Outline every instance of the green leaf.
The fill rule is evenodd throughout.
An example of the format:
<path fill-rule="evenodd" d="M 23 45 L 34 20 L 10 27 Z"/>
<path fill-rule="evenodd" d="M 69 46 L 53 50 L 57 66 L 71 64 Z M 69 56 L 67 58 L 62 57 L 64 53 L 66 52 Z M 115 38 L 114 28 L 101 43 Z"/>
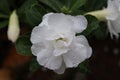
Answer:
<path fill-rule="evenodd" d="M 94 0 L 90 1 L 92 0 L 87 0 L 86 5 L 85 3 L 85 7 L 82 7 L 87 11 L 91 11 L 103 9 L 105 6 L 106 8 L 107 2 L 109 0 Z"/>
<path fill-rule="evenodd" d="M 39 24 L 41 22 L 42 18 L 43 15 L 41 14 L 45 14 L 42 12 L 44 12 L 41 8 L 40 6 L 36 5 L 35 5 L 32 7 L 27 11 L 26 11 L 25 15 L 26 13 L 26 19 L 30 25 L 35 26 Z"/>
<path fill-rule="evenodd" d="M 36 0 L 27 0 L 18 10 L 19 18 L 20 16 L 20 21 L 22 21 L 23 23 L 23 21 L 29 24 L 29 26 L 30 24 L 32 28 L 33 27 L 37 25 L 41 22 L 43 16 L 46 12 L 44 8 L 40 5 L 39 4 Z"/>
<path fill-rule="evenodd" d="M 69 10 L 74 11 L 76 10 L 82 6 L 86 3 L 86 0 L 73 0 L 71 1 L 73 4 L 71 5 L 71 9 Z M 74 1 L 75 2 L 73 2 L 73 1 Z"/>
<path fill-rule="evenodd" d="M 100 25 L 100 27 L 92 34 L 98 39 L 103 40 L 107 38 L 108 34 L 107 30 L 107 26 L 105 22 L 101 22 Z"/>
<path fill-rule="evenodd" d="M 0 18 L 7 19 L 9 18 L 9 15 L 6 15 L 2 13 L 0 13 Z"/>
<path fill-rule="evenodd" d="M 36 71 L 40 68 L 42 67 L 38 64 L 38 63 L 36 59 L 37 58 L 33 58 L 30 62 L 29 69 L 31 73 L 35 72 Z"/>
<path fill-rule="evenodd" d="M 9 14 L 10 14 L 10 8 L 8 7 L 10 7 L 7 0 L 0 0 L 0 13 Z"/>
<path fill-rule="evenodd" d="M 32 45 L 30 41 L 30 37 L 27 33 L 27 35 L 20 36 L 16 42 L 15 46 L 16 44 L 16 48 L 17 52 L 21 55 L 30 56 L 32 55 L 31 50 L 31 45 Z"/>
<path fill-rule="evenodd" d="M 105 22 L 99 22 L 94 16 L 88 15 L 86 17 L 88 21 L 88 25 L 87 29 L 82 32 L 82 33 L 76 35 L 81 35 L 82 34 L 88 37 L 96 37 L 98 39 L 102 39 L 100 40 L 106 39 L 108 35 L 107 32 L 107 26 Z"/>
<path fill-rule="evenodd" d="M 60 12 L 60 10 L 62 6 L 61 2 L 58 0 L 38 0 L 41 2 L 45 4 L 54 10 L 54 11 L 59 12 Z"/>
<path fill-rule="evenodd" d="M 89 62 L 90 61 L 86 60 L 85 61 L 79 64 L 78 69 L 81 71 L 79 72 L 86 73 L 90 73 L 91 72 L 89 68 Z"/>
<path fill-rule="evenodd" d="M 8 20 L 3 20 L 5 21 L 1 21 L 0 24 L 0 29 L 1 29 L 7 26 L 8 24 Z"/>

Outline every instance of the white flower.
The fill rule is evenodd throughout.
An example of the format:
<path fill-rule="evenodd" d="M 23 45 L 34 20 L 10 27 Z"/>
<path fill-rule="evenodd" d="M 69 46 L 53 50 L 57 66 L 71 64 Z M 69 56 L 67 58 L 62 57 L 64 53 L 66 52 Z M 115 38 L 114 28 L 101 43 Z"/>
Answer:
<path fill-rule="evenodd" d="M 31 36 L 31 40 L 32 44 L 33 44 L 31 48 L 33 55 L 37 56 L 37 60 L 39 64 L 49 69 L 53 70 L 58 73 L 61 74 L 65 71 L 65 68 L 68 68 L 77 67 L 79 63 L 80 63 L 91 56 L 92 52 L 92 50 L 88 43 L 87 39 L 82 35 L 80 36 L 75 36 L 76 33 L 81 32 L 85 29 L 86 29 L 87 25 L 87 21 L 85 17 L 80 15 L 81 16 L 75 16 L 65 15 L 61 13 L 48 13 L 43 17 L 43 21 L 37 26 L 33 29 Z"/>
<path fill-rule="evenodd" d="M 108 28 L 111 35 L 112 38 L 114 34 L 115 35 L 117 39 L 119 36 L 118 32 L 119 34 L 120 32 L 120 0 L 108 0 L 108 5 L 107 9 L 109 13 L 106 17 L 108 25 Z"/>
<path fill-rule="evenodd" d="M 10 16 L 8 28 L 7 35 L 8 35 L 8 39 L 12 41 L 13 42 L 15 42 L 16 41 L 18 37 L 20 32 L 19 23 L 18 17 L 16 11 L 14 10 Z"/>
<path fill-rule="evenodd" d="M 104 10 L 99 10 L 86 13 L 85 15 L 90 15 L 95 16 L 98 20 L 102 21 L 107 20 L 108 28 L 108 29 L 110 33 L 112 39 L 114 34 L 116 38 L 119 38 L 120 28 L 120 0 L 108 0 L 107 4 L 108 4 L 107 8 L 103 9 Z"/>

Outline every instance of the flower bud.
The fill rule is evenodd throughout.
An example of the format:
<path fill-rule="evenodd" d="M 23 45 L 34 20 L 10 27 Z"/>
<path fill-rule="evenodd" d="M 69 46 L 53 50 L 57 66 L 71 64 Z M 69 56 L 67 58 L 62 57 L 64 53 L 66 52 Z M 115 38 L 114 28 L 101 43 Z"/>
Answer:
<path fill-rule="evenodd" d="M 14 43 L 17 39 L 19 35 L 20 31 L 19 24 L 18 16 L 16 12 L 16 10 L 14 10 L 10 16 L 8 28 L 7 35 L 8 35 L 8 39 Z"/>
<path fill-rule="evenodd" d="M 109 13 L 110 12 L 106 9 L 102 9 L 104 10 L 99 10 L 86 13 L 85 15 L 91 15 L 95 17 L 99 20 L 102 21 L 106 20 L 106 17 Z"/>

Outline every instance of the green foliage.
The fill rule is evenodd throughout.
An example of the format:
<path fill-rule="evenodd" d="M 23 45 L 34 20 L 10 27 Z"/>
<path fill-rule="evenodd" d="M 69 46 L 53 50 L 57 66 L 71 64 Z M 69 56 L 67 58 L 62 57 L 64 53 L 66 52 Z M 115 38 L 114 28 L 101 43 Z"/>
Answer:
<path fill-rule="evenodd" d="M 86 0 L 73 0 L 70 2 L 74 4 L 72 4 L 70 10 L 73 11 L 77 10 L 78 9 L 86 3 Z M 73 2 L 73 1 L 74 1 L 75 2 Z"/>
<path fill-rule="evenodd" d="M 98 19 L 93 16 L 89 15 L 86 15 L 86 17 L 88 21 L 88 25 L 86 30 L 85 30 L 81 33 L 76 34 L 77 36 L 82 34 L 83 35 L 87 36 L 88 37 L 96 37 L 97 39 L 101 39 L 101 40 L 106 38 L 107 36 L 107 26 L 106 28 L 107 24 L 106 26 L 105 23 L 98 21 Z"/>
<path fill-rule="evenodd" d="M 9 5 L 7 0 L 0 0 L 0 13 L 2 13 L 8 15 L 10 14 L 10 10 Z"/>
<path fill-rule="evenodd" d="M 21 55 L 30 56 L 32 55 L 31 50 L 31 45 L 30 38 L 29 34 L 21 36 L 20 36 L 16 42 L 15 46 L 16 44 L 16 48 L 17 52 Z"/>
<path fill-rule="evenodd" d="M 3 20 L 5 21 L 1 21 L 0 24 L 0 29 L 1 29 L 7 26 L 8 24 L 8 20 Z"/>
<path fill-rule="evenodd" d="M 84 11 L 91 11 L 103 9 L 105 7 L 106 7 L 107 4 L 107 0 L 87 0 L 85 5 L 83 5 L 85 6 L 81 8 L 86 10 Z"/>
<path fill-rule="evenodd" d="M 0 29 L 1 29 L 7 26 L 8 24 L 9 17 L 11 10 L 10 12 L 10 8 L 7 0 L 1 0 L 0 3 Z"/>
<path fill-rule="evenodd" d="M 52 9 L 57 12 L 60 12 L 60 10 L 62 6 L 61 2 L 58 0 L 38 0 L 48 6 Z"/>
<path fill-rule="evenodd" d="M 40 68 L 41 68 L 41 67 L 36 60 L 36 58 L 33 58 L 30 62 L 30 63 L 29 67 L 30 65 L 29 69 L 31 73 L 32 73 L 36 71 Z"/>
<path fill-rule="evenodd" d="M 102 22 L 101 21 L 100 26 L 93 34 L 97 39 L 102 40 L 106 39 L 108 35 L 107 28 L 107 27 L 106 23 Z"/>
<path fill-rule="evenodd" d="M 39 24 L 40 23 L 43 16 L 46 12 L 46 10 L 39 4 L 37 0 L 26 0 L 26 2 L 18 9 L 18 13 L 21 20 L 23 23 L 23 21 L 27 23 L 32 27 L 33 27 Z"/>
<path fill-rule="evenodd" d="M 70 14 L 77 10 L 86 3 L 86 0 L 38 0 L 48 6 L 56 12 L 62 12 L 68 14 Z"/>
<path fill-rule="evenodd" d="M 91 72 L 89 68 L 89 61 L 87 60 L 79 64 L 78 69 L 80 72 L 85 73 L 90 73 Z"/>

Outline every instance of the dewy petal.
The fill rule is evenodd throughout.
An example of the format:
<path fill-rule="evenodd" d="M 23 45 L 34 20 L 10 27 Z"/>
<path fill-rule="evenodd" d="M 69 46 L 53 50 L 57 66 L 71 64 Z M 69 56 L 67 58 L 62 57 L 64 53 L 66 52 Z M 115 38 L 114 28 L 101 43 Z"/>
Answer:
<path fill-rule="evenodd" d="M 81 35 L 79 36 L 77 36 L 75 40 L 76 44 L 77 46 L 77 44 L 81 44 L 85 46 L 87 51 L 87 58 L 89 58 L 92 54 L 92 48 L 90 47 L 88 42 L 86 38 L 84 37 L 86 36 Z"/>
<path fill-rule="evenodd" d="M 49 27 L 55 30 L 58 34 L 62 34 L 65 35 L 71 33 L 72 27 L 73 25 L 71 20 L 69 20 L 67 16 L 62 13 L 58 13 L 50 15 L 48 19 L 48 23 Z"/>
<path fill-rule="evenodd" d="M 79 15 L 81 16 L 77 16 L 73 17 L 74 27 L 76 33 L 80 33 L 87 28 L 87 23 L 88 25 L 87 19 L 83 16 Z"/>
<path fill-rule="evenodd" d="M 52 51 L 50 50 L 44 49 L 38 53 L 37 56 L 37 60 L 40 65 L 45 66 L 49 60 L 52 56 Z"/>
<path fill-rule="evenodd" d="M 91 46 L 90 48 L 86 42 L 87 41 L 85 37 L 83 36 L 78 36 L 80 37 L 76 37 L 75 43 L 72 45 L 71 50 L 67 53 L 63 55 L 63 58 L 65 62 L 67 68 L 68 67 L 76 67 L 80 64 L 79 63 L 83 62 L 83 61 L 91 56 L 92 52 Z M 79 42 L 76 42 L 77 41 Z"/>
<path fill-rule="evenodd" d="M 49 16 L 53 15 L 55 13 L 49 13 L 45 15 L 44 15 L 42 20 L 44 21 L 40 22 L 42 23 L 38 25 L 40 26 L 44 26 L 44 25 L 48 26 L 48 22 Z"/>
<path fill-rule="evenodd" d="M 45 49 L 45 47 L 44 43 L 40 42 L 42 43 L 37 43 L 33 45 L 32 44 L 31 50 L 33 54 L 33 55 L 37 56 L 38 53 L 44 49 Z"/>
<path fill-rule="evenodd" d="M 43 41 L 44 39 L 44 38 L 46 31 L 46 26 L 42 26 L 40 27 L 36 27 L 32 30 L 31 37 L 31 42 L 34 43 L 38 43 Z"/>
<path fill-rule="evenodd" d="M 56 56 L 51 56 L 53 57 L 50 57 L 48 61 L 44 66 L 52 70 L 55 70 L 60 68 L 62 64 L 62 60 L 61 56 L 55 57 Z"/>
<path fill-rule="evenodd" d="M 32 30 L 31 37 L 31 42 L 34 43 L 32 44 L 41 42 L 46 41 L 44 40 L 51 36 L 55 34 L 53 30 L 49 29 L 48 28 L 48 27 L 44 25 L 45 26 L 40 26 L 36 27 Z"/>
<path fill-rule="evenodd" d="M 65 67 L 66 69 L 65 63 L 63 62 L 60 68 L 56 70 L 53 71 L 56 72 L 58 74 L 63 74 L 65 71 Z"/>
<path fill-rule="evenodd" d="M 54 70 L 59 69 L 62 63 L 62 61 L 61 57 L 54 57 L 51 52 L 52 51 L 45 50 L 41 52 L 37 55 L 37 60 L 39 64 L 49 69 Z"/>

